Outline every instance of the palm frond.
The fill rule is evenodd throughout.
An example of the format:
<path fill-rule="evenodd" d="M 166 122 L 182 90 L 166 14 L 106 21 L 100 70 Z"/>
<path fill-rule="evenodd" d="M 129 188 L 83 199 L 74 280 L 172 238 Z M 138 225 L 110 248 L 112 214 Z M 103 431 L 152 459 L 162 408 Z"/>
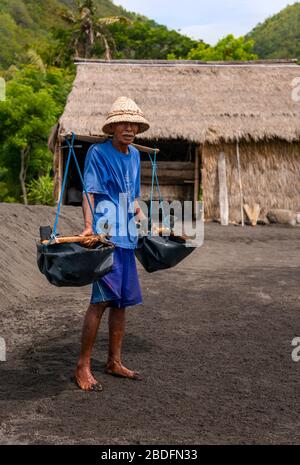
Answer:
<path fill-rule="evenodd" d="M 30 64 L 35 65 L 41 72 L 45 74 L 46 72 L 46 67 L 40 55 L 33 49 L 29 49 L 27 52 L 27 56 L 29 60 Z"/>
<path fill-rule="evenodd" d="M 68 23 L 71 24 L 75 24 L 77 23 L 77 19 L 74 15 L 72 11 L 64 9 L 63 9 L 59 11 L 59 16 L 63 19 Z"/>
<path fill-rule="evenodd" d="M 125 25 L 129 25 L 133 22 L 130 19 L 123 16 L 111 16 L 107 17 L 99 18 L 97 21 L 97 25 L 110 25 L 116 23 L 122 24 Z"/>

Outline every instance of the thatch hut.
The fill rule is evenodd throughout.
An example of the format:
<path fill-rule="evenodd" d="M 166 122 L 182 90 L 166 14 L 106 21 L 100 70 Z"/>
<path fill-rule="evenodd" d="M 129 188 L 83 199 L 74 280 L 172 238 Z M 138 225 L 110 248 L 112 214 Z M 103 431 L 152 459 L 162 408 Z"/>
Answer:
<path fill-rule="evenodd" d="M 191 61 L 108 61 L 81 60 L 77 63 L 77 75 L 64 112 L 50 141 L 55 151 L 55 196 L 57 201 L 60 192 L 64 165 L 65 153 L 62 147 L 64 138 L 73 131 L 83 148 L 78 149 L 80 165 L 83 166 L 85 154 L 89 144 L 102 140 L 101 125 L 114 100 L 122 94 L 133 98 L 143 110 L 151 124 L 151 129 L 136 143 L 159 148 L 158 167 L 164 197 L 169 200 L 197 200 L 202 194 L 204 205 L 204 215 L 206 219 L 219 219 L 229 208 L 229 221 L 241 221 L 241 203 L 260 204 L 262 216 L 271 208 L 285 208 L 300 211 L 300 104 L 296 87 L 299 83 L 300 69 L 295 60 L 208 63 Z M 149 193 L 150 167 L 147 155 L 142 153 L 142 193 L 146 200 Z M 74 169 L 68 187 L 82 190 Z M 66 196 L 65 203 L 71 203 Z"/>

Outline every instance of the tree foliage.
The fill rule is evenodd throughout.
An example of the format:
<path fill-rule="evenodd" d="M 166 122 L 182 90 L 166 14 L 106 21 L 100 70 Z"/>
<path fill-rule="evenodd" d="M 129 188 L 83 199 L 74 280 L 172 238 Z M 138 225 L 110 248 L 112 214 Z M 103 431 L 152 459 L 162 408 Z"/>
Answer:
<path fill-rule="evenodd" d="M 72 49 L 76 57 L 91 58 L 99 53 L 99 45 L 105 50 L 105 59 L 110 60 L 111 58 L 111 47 L 115 48 L 115 43 L 108 26 L 115 24 L 121 24 L 124 26 L 130 25 L 130 20 L 124 16 L 113 16 L 98 18 L 95 13 L 96 7 L 94 0 L 85 0 L 78 3 L 78 11 L 74 14 L 72 10 L 64 10 L 61 12 L 61 16 L 67 23 L 71 25 L 70 41 L 67 47 Z"/>
<path fill-rule="evenodd" d="M 277 58 L 285 59 L 286 58 L 298 58 L 300 61 L 300 3 L 299 2 L 288 6 L 277 14 L 269 18 L 263 23 L 258 25 L 246 36 L 254 40 L 254 52 L 258 54 L 260 58 L 268 59 Z"/>
<path fill-rule="evenodd" d="M 5 69 L 13 63 L 11 62 L 20 62 L 24 57 L 24 49 L 22 45 L 22 41 L 18 41 L 18 27 L 13 18 L 9 14 L 3 13 L 5 14 L 0 14 L 0 41 L 1 45 L 0 50 L 0 68 Z"/>
<path fill-rule="evenodd" d="M 136 19 L 130 26 L 126 28 L 121 24 L 115 24 L 110 27 L 116 46 L 115 58 L 148 59 L 167 59 L 170 54 L 174 59 L 185 58 L 192 47 L 196 46 L 197 42 L 188 37 L 184 36 L 173 30 L 168 30 L 167 27 L 157 24 L 151 20 L 145 20 L 141 21 Z"/>
<path fill-rule="evenodd" d="M 193 48 L 188 54 L 188 59 L 206 61 L 230 61 L 239 60 L 244 61 L 253 60 L 258 57 L 253 53 L 254 40 L 247 40 L 243 37 L 236 38 L 231 34 L 225 37 L 218 42 L 215 46 L 210 46 L 202 42 L 199 43 L 196 48 Z"/>
<path fill-rule="evenodd" d="M 62 111 L 73 77 L 61 69 L 50 68 L 44 72 L 34 65 L 27 65 L 16 71 L 7 83 L 6 90 L 6 100 L 0 103 L 0 179 L 3 188 L 0 194 L 0 200 L 7 201 L 13 199 L 27 203 L 26 184 L 31 180 L 47 173 L 52 166 L 52 155 L 47 148 L 47 139 L 52 126 L 54 125 Z"/>

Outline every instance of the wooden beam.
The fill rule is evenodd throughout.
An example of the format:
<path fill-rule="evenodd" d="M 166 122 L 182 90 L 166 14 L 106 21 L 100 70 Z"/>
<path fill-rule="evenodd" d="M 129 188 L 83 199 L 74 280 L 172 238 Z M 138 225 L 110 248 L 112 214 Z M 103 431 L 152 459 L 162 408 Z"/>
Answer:
<path fill-rule="evenodd" d="M 184 170 L 184 168 L 182 171 L 178 170 L 169 170 L 171 171 L 159 169 L 157 171 L 159 178 L 166 179 L 176 179 L 181 180 L 185 179 L 190 180 L 194 180 L 195 178 L 195 173 L 188 170 Z M 144 169 L 141 166 L 142 170 L 141 171 L 143 179 L 152 177 L 152 173 L 150 169 L 148 168 Z M 199 177 L 198 180 L 199 182 Z"/>
<path fill-rule="evenodd" d="M 219 197 L 220 215 L 221 225 L 227 226 L 229 223 L 229 217 L 228 194 L 227 188 L 226 171 L 226 160 L 224 152 L 220 152 L 218 162 L 218 167 L 219 189 Z"/>
<path fill-rule="evenodd" d="M 57 204 L 59 201 L 62 189 L 63 173 L 63 151 L 59 146 L 58 151 L 58 181 L 57 200 Z"/>
<path fill-rule="evenodd" d="M 81 141 L 89 142 L 91 143 L 104 142 L 107 140 L 112 139 L 110 138 L 112 137 L 103 135 L 97 136 L 91 136 L 77 135 L 76 133 L 76 140 Z M 154 154 L 154 152 L 159 153 L 160 150 L 157 148 L 152 148 L 135 143 L 130 144 L 135 147 L 140 151 L 147 153 Z M 63 143 L 64 138 L 71 138 L 71 134 L 69 133 L 64 133 L 60 134 L 60 142 Z"/>
<path fill-rule="evenodd" d="M 200 162 L 199 164 L 200 158 L 200 147 L 196 146 L 195 150 L 195 154 L 194 173 L 194 191 L 193 214 L 194 220 L 196 217 L 196 208 L 197 202 L 199 198 L 199 181 L 200 175 L 199 177 Z"/>
<path fill-rule="evenodd" d="M 168 172 L 175 171 L 181 171 L 183 170 L 188 171 L 191 173 L 193 180 L 194 178 L 194 162 L 180 162 L 171 160 L 169 161 L 162 161 L 158 160 L 157 163 L 157 169 L 163 172 L 164 170 Z M 150 161 L 141 161 L 141 169 L 144 170 L 152 170 L 152 165 Z"/>
<path fill-rule="evenodd" d="M 237 163 L 238 169 L 239 188 L 240 192 L 240 204 L 241 218 L 241 222 L 243 228 L 244 226 L 244 219 L 243 200 L 243 194 L 242 183 L 241 174 L 240 159 L 239 142 L 237 139 L 236 146 Z"/>
<path fill-rule="evenodd" d="M 53 194 L 54 200 L 57 204 L 58 203 L 62 185 L 61 179 L 62 179 L 61 155 L 61 150 L 58 143 L 57 142 L 54 148 L 54 161 L 53 165 L 54 171 L 54 185 Z"/>

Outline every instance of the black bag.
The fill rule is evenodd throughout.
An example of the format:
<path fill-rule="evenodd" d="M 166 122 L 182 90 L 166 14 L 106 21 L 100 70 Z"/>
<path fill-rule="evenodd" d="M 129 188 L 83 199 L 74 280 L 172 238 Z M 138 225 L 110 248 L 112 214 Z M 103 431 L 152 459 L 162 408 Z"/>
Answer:
<path fill-rule="evenodd" d="M 168 236 L 154 236 L 149 233 L 152 229 L 152 207 L 154 188 L 154 183 L 156 183 L 160 205 L 162 205 L 163 218 L 165 216 L 163 208 L 163 200 L 161 195 L 157 173 L 156 155 L 156 151 L 155 149 L 153 160 L 150 154 L 148 154 L 152 167 L 152 183 L 150 197 L 150 216 L 148 222 L 148 234 L 139 238 L 135 254 L 137 258 L 147 272 L 151 273 L 156 271 L 170 268 L 175 266 L 193 252 L 196 247 L 186 245 L 186 241 L 183 237 L 171 235 Z"/>
<path fill-rule="evenodd" d="M 143 237 L 139 238 L 135 254 L 140 263 L 142 264 L 146 271 L 150 273 L 156 271 L 174 267 L 185 258 L 192 253 L 195 247 L 187 247 L 186 242 L 183 238 L 175 236 L 150 236 L 148 235 Z"/>
<path fill-rule="evenodd" d="M 37 244 L 37 261 L 39 269 L 46 277 L 50 283 L 56 286 L 82 286 L 90 284 L 103 276 L 111 270 L 113 265 L 113 255 L 114 247 L 101 244 L 91 248 L 84 247 L 81 243 L 73 243 Z"/>
<path fill-rule="evenodd" d="M 57 235 L 56 230 L 57 224 L 69 167 L 71 156 L 73 154 L 75 163 L 77 167 L 86 195 L 87 193 L 74 150 L 73 146 L 76 134 L 72 134 L 72 139 L 71 143 L 67 140 L 69 151 L 60 199 L 58 205 L 54 226 L 52 235 L 50 226 L 44 227 L 40 227 L 40 232 L 41 240 L 45 239 L 50 241 L 46 243 L 36 243 L 37 247 L 37 262 L 39 269 L 46 277 L 50 283 L 56 286 L 82 286 L 90 284 L 102 277 L 112 269 L 114 245 L 98 243 L 92 247 L 85 246 L 79 242 L 56 243 L 53 241 Z M 87 197 L 89 204 L 93 217 L 95 217 L 88 196 Z"/>

